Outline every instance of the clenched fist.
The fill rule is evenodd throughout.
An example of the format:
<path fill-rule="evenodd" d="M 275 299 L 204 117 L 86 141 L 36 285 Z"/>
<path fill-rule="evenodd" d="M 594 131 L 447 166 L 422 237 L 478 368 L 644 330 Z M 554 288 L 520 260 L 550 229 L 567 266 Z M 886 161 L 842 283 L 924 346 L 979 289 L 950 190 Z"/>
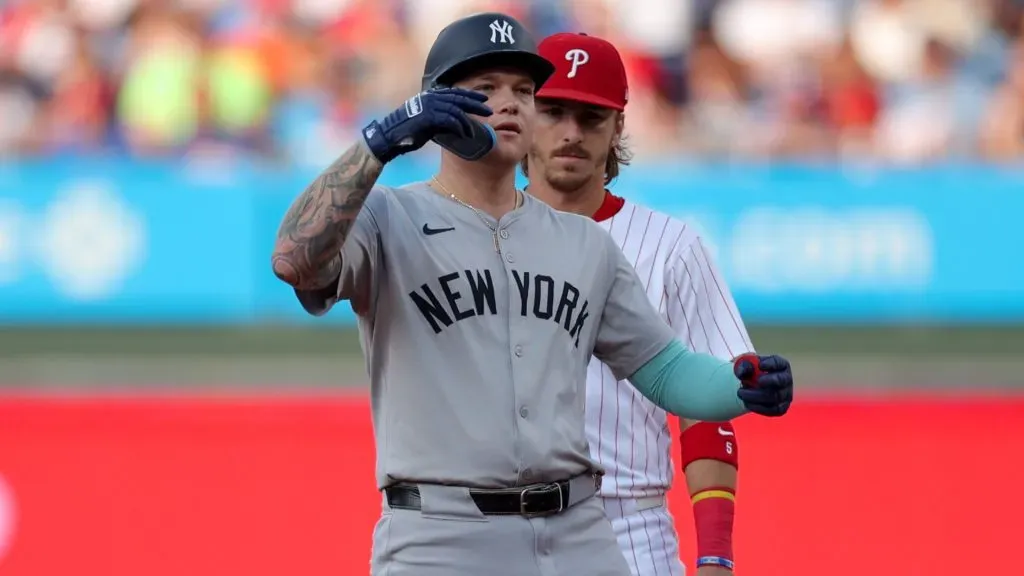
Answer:
<path fill-rule="evenodd" d="M 775 417 L 784 415 L 792 404 L 794 383 L 790 363 L 784 358 L 777 355 L 761 356 L 753 354 L 743 354 L 734 360 L 734 373 L 741 382 L 742 387 L 737 394 L 749 411 L 766 416 Z"/>

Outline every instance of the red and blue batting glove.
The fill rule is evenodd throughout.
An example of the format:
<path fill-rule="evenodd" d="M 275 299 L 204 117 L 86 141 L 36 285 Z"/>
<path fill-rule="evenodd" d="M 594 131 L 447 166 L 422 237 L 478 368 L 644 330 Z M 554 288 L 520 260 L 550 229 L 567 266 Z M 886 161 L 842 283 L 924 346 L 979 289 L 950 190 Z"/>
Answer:
<path fill-rule="evenodd" d="M 762 356 L 751 354 L 744 354 L 734 359 L 734 373 L 741 382 L 742 388 L 736 393 L 749 411 L 765 416 L 776 417 L 786 414 L 793 400 L 793 391 L 794 383 L 790 363 L 784 358 L 778 355 Z"/>

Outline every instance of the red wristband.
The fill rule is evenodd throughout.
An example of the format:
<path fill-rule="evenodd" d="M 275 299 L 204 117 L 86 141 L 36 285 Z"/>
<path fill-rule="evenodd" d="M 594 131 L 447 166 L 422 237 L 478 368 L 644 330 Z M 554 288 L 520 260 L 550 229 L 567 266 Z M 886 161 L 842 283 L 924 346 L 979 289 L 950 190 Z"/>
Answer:
<path fill-rule="evenodd" d="M 719 461 L 732 465 L 738 469 L 738 447 L 734 427 L 729 423 L 698 422 L 682 431 L 680 438 L 680 446 L 682 466 L 683 470 L 694 461 L 702 459 L 710 459 Z"/>
<path fill-rule="evenodd" d="M 692 497 L 697 543 L 697 557 L 718 557 L 733 560 L 732 539 L 735 506 L 734 499 L 734 491 L 728 488 L 718 487 L 699 492 Z"/>

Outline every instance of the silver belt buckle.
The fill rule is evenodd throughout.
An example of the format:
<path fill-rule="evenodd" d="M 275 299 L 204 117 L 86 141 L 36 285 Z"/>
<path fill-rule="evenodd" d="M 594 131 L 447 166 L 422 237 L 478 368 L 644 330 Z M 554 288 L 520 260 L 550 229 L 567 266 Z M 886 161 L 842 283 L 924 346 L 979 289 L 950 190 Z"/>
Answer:
<path fill-rule="evenodd" d="M 562 492 L 558 483 L 550 483 L 550 484 L 528 487 L 520 491 L 520 514 L 525 517 L 536 517 L 560 512 L 565 509 L 564 497 Z M 559 504 L 557 510 L 540 512 L 529 512 L 527 509 L 527 498 L 529 494 L 546 493 L 550 493 L 552 490 L 558 494 Z"/>

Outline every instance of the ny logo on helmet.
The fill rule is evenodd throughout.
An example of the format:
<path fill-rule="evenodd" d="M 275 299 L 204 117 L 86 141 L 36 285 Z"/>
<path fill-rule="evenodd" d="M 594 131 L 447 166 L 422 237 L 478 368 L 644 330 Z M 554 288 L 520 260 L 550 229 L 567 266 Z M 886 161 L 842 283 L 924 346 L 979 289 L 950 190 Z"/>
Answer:
<path fill-rule="evenodd" d="M 571 67 L 567 77 L 570 78 L 574 78 L 577 74 L 578 68 L 583 65 L 589 62 L 589 53 L 581 49 L 572 49 L 565 53 L 565 59 L 571 62 Z"/>
<path fill-rule="evenodd" d="M 489 25 L 491 32 L 490 41 L 493 43 L 503 43 L 514 44 L 515 40 L 512 35 L 513 29 L 512 25 L 507 21 L 503 20 L 501 21 L 495 20 Z"/>

